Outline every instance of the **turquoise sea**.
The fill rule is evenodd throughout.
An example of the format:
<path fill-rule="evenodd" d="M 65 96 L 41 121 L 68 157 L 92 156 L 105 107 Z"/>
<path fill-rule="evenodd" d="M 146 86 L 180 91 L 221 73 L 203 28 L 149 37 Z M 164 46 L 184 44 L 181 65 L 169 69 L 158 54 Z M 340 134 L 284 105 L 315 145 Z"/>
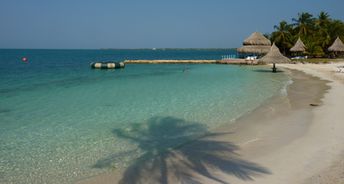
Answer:
<path fill-rule="evenodd" d="M 114 130 L 131 131 L 132 125 L 145 125 L 153 120 L 166 118 L 183 120 L 183 122 L 196 122 L 207 127 L 210 131 L 221 125 L 228 123 L 257 107 L 267 99 L 282 92 L 290 79 L 283 73 L 262 72 L 263 66 L 241 66 L 206 64 L 200 65 L 181 64 L 139 65 L 126 65 L 125 69 L 117 70 L 92 70 L 88 63 L 95 61 L 134 59 L 221 59 L 222 55 L 236 54 L 232 49 L 166 50 L 31 50 L 18 50 L 2 49 L 0 53 L 0 183 L 69 183 L 117 168 L 126 168 L 134 158 L 138 157 L 145 152 L 132 142 L 114 135 Z M 158 127 L 156 131 L 164 132 L 168 125 Z M 22 56 L 29 58 L 27 63 L 21 61 Z M 180 144 L 180 141 L 165 144 Z M 109 165 L 112 167 L 102 167 L 98 165 Z"/>

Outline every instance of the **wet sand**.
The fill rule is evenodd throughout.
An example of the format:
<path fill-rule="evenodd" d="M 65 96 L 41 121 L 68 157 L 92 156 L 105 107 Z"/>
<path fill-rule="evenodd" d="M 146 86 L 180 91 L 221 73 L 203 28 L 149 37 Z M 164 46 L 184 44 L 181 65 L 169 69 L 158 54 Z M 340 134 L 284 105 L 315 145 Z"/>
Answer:
<path fill-rule="evenodd" d="M 341 154 L 344 150 L 342 130 L 344 130 L 344 122 L 340 119 L 344 112 L 344 100 L 337 100 L 343 98 L 344 92 L 343 85 L 335 79 L 307 71 L 314 76 L 307 75 L 299 71 L 282 69 L 292 77 L 293 83 L 287 87 L 287 95 L 276 96 L 269 100 L 263 105 L 234 122 L 221 127 L 205 136 L 196 140 L 191 141 L 160 154 L 155 158 L 146 158 L 136 161 L 126 170 L 117 170 L 77 182 L 82 184 L 105 183 L 275 183 L 304 183 L 333 166 L 334 162 L 341 158 Z M 308 72 L 303 69 L 293 68 Z"/>

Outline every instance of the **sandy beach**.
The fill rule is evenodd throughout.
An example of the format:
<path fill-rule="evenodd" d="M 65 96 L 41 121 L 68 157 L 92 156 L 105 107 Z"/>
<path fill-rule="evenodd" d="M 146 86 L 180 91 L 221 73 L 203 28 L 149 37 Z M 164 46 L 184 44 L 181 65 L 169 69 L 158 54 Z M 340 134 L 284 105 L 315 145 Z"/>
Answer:
<path fill-rule="evenodd" d="M 344 128 L 343 118 L 344 110 L 344 73 L 336 73 L 337 67 L 343 63 L 335 64 L 290 64 L 278 65 L 279 69 L 291 76 L 293 83 L 287 87 L 287 94 L 274 97 L 260 107 L 237 120 L 215 130 L 209 135 L 190 142 L 167 152 L 155 158 L 137 161 L 127 169 L 117 170 L 77 182 L 82 184 L 105 183 L 246 183 L 283 184 L 298 183 L 302 184 L 319 183 L 327 183 L 331 184 L 344 183 L 343 173 L 344 167 L 344 136 L 343 132 Z"/>
<path fill-rule="evenodd" d="M 308 166 L 314 169 L 310 173 L 311 177 L 300 183 L 311 184 L 333 184 L 344 183 L 344 165 L 343 136 L 342 132 L 343 128 L 343 119 L 342 117 L 344 112 L 343 108 L 344 104 L 344 97 L 343 93 L 344 89 L 344 73 L 338 72 L 338 66 L 344 66 L 344 61 L 336 63 L 328 64 L 308 64 L 286 65 L 282 65 L 282 67 L 299 70 L 311 75 L 319 77 L 322 79 L 332 81 L 328 84 L 331 88 L 325 96 L 323 100 L 323 106 L 314 111 L 313 121 L 314 123 L 313 127 L 319 126 L 319 132 L 317 136 L 323 138 L 320 147 L 324 147 L 322 149 L 315 153 L 313 158 L 318 160 Z M 322 126 L 324 130 L 320 130 Z M 314 135 L 318 132 L 314 131 Z"/>
<path fill-rule="evenodd" d="M 231 181 L 235 183 L 302 183 L 310 184 L 319 183 L 333 184 L 344 183 L 343 173 L 344 167 L 344 152 L 343 135 L 342 131 L 344 127 L 342 116 L 344 112 L 344 93 L 344 73 L 338 73 L 337 66 L 344 66 L 344 62 L 333 64 L 290 64 L 278 65 L 286 69 L 290 69 L 304 72 L 308 75 L 303 75 L 294 71 L 291 73 L 294 83 L 288 87 L 288 100 L 270 104 L 265 107 L 261 107 L 256 111 L 261 111 L 261 116 L 256 116 L 257 112 L 253 112 L 250 116 L 241 120 L 235 126 L 243 131 L 237 138 L 241 140 L 241 154 L 247 159 L 268 168 L 271 173 L 267 175 L 262 175 L 251 180 L 247 181 L 236 178 L 230 177 L 225 181 Z M 249 129 L 253 129 L 245 139 L 242 134 Z M 312 106 L 309 104 L 320 105 L 318 106 Z M 316 78 L 307 78 L 311 76 Z M 263 113 L 265 117 L 261 117 Z M 254 128 L 251 124 L 255 124 Z"/>

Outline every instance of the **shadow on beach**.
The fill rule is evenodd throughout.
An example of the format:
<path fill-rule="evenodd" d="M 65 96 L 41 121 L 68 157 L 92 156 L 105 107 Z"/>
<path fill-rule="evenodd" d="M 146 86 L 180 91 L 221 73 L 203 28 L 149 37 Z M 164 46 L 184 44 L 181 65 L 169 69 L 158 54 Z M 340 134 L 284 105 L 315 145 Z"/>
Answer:
<path fill-rule="evenodd" d="M 243 180 L 254 180 L 252 177 L 271 173 L 267 169 L 254 163 L 241 159 L 239 154 L 235 152 L 240 148 L 230 142 L 216 140 L 216 137 L 230 133 L 212 133 L 207 130 L 206 126 L 199 123 L 190 122 L 172 117 L 155 117 L 142 124 L 131 124 L 127 129 L 114 129 L 113 134 L 118 138 L 124 139 L 136 144 L 144 152 L 140 157 L 132 161 L 131 165 L 125 170 L 119 183 L 127 184 L 142 183 L 161 183 L 165 184 L 172 183 L 205 183 L 203 181 L 223 183 L 230 183 L 223 178 L 227 175 L 231 175 Z M 116 154 L 100 160 L 93 166 L 96 168 L 102 168 L 111 167 L 112 163 L 120 157 L 128 153 Z"/>

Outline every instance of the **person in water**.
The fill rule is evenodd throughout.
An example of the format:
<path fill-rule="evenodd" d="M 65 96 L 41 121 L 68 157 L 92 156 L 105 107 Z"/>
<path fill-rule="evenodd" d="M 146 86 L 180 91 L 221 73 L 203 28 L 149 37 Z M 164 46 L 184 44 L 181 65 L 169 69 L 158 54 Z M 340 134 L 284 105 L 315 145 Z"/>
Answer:
<path fill-rule="evenodd" d="M 183 73 L 188 71 L 190 69 L 188 67 L 184 67 L 182 71 Z"/>

